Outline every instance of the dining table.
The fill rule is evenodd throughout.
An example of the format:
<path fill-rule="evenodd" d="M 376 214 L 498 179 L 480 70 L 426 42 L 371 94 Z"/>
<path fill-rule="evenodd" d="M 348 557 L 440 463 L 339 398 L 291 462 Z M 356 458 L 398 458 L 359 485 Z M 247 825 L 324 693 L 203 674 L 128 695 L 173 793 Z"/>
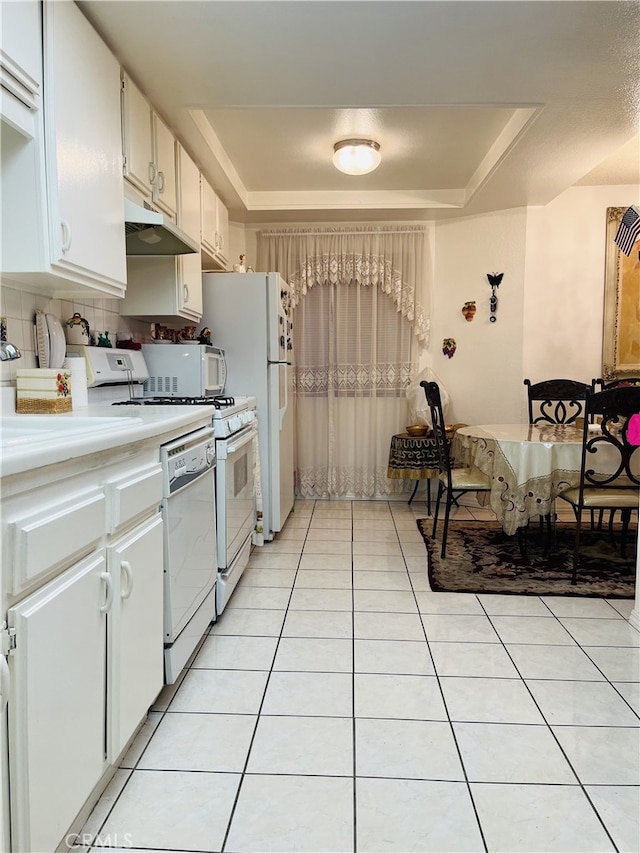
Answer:
<path fill-rule="evenodd" d="M 495 424 L 461 427 L 454 435 L 451 448 L 452 463 L 458 467 L 476 467 L 491 479 L 490 490 L 477 493 L 479 505 L 490 507 L 508 535 L 513 535 L 533 518 L 547 515 L 553 512 L 555 499 L 563 490 L 579 485 L 583 437 L 582 426 L 545 424 Z"/>

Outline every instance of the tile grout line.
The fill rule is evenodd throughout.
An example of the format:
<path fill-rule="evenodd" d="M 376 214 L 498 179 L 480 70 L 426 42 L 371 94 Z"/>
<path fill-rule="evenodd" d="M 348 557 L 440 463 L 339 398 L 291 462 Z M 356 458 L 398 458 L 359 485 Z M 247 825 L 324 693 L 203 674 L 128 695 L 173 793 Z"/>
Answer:
<path fill-rule="evenodd" d="M 464 762 L 458 741 L 448 708 L 441 681 L 430 646 L 426 628 L 423 621 L 418 600 L 416 596 L 416 591 L 413 585 L 405 558 L 405 564 L 411 587 L 414 597 L 427 649 L 447 718 L 448 725 L 453 739 L 463 775 L 468 795 L 469 796 L 484 849 L 485 853 L 488 853 L 489 849 L 472 790 L 466 767 Z M 428 584 L 428 556 L 425 554 L 425 570 Z"/>
<path fill-rule="evenodd" d="M 302 548 L 299 557 L 285 612 L 271 662 L 259 707 L 257 711 L 255 725 L 250 739 L 244 764 L 230 813 L 226 829 L 220 849 L 220 853 L 224 853 L 233 822 L 239 798 L 241 793 L 247 770 L 263 707 L 281 640 L 289 611 L 290 604 L 300 566 L 302 555 L 315 508 L 315 503 L 307 526 Z"/>

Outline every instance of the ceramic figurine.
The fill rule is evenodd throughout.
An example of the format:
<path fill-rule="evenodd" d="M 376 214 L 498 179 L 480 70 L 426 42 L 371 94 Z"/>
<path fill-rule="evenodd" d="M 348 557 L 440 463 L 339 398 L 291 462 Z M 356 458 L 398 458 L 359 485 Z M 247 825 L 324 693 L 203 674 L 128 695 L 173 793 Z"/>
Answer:
<path fill-rule="evenodd" d="M 461 311 L 464 317 L 467 322 L 471 322 L 473 320 L 477 310 L 476 303 L 475 301 L 468 301 L 464 303 Z"/>
<path fill-rule="evenodd" d="M 247 271 L 245 265 L 245 255 L 241 254 L 239 257 L 239 263 L 234 265 L 234 272 L 239 273 L 244 273 Z"/>
<path fill-rule="evenodd" d="M 444 355 L 448 357 L 449 359 L 452 358 L 457 348 L 455 339 L 451 338 L 445 338 L 443 341 L 442 351 Z"/>

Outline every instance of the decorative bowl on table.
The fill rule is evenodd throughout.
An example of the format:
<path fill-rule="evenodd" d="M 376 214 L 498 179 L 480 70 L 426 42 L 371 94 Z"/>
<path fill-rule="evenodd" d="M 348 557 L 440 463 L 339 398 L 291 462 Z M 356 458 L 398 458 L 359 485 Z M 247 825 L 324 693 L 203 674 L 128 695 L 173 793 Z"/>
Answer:
<path fill-rule="evenodd" d="M 408 435 L 412 437 L 419 437 L 426 436 L 429 431 L 429 427 L 426 425 L 410 425 L 405 428 Z"/>

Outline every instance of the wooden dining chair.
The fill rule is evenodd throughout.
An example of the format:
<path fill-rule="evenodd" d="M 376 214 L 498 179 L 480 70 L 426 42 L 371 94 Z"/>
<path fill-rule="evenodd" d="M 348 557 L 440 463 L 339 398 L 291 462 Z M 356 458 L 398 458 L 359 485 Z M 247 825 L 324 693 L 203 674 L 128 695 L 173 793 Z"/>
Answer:
<path fill-rule="evenodd" d="M 439 385 L 435 382 L 421 381 L 430 411 L 437 456 L 436 464 L 439 471 L 438 480 L 438 490 L 435 504 L 432 536 L 435 540 L 441 496 L 446 492 L 445 514 L 441 548 L 441 559 L 446 557 L 446 546 L 451 505 L 455 498 L 469 491 L 486 491 L 490 489 L 491 479 L 476 468 L 452 468 L 450 454 L 450 445 L 444 420 Z"/>
<path fill-rule="evenodd" d="M 640 385 L 606 388 L 602 391 L 586 395 L 580 478 L 578 485 L 559 494 L 559 498 L 571 504 L 576 520 L 576 531 L 573 561 L 572 583 L 575 584 L 580 562 L 581 523 L 583 510 L 620 510 L 622 515 L 621 550 L 624 557 L 632 511 L 638 512 L 640 496 L 640 446 L 629 443 L 627 431 L 629 418 L 640 411 Z M 601 418 L 599 432 L 593 432 L 590 428 L 591 416 Z M 609 526 L 613 535 L 613 512 L 610 518 Z"/>
<path fill-rule="evenodd" d="M 586 394 L 592 391 L 593 383 L 589 384 L 569 379 L 551 379 L 532 384 L 529 379 L 525 379 L 524 383 L 527 388 L 529 423 L 574 424 L 577 418 L 584 416 L 584 403 Z"/>

